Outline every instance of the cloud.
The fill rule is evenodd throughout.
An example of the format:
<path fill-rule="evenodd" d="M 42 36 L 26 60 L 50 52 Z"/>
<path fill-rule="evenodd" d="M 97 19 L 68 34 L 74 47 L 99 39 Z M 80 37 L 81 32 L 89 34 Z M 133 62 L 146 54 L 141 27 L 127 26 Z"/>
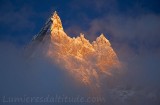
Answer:
<path fill-rule="evenodd" d="M 115 73 L 113 77 L 107 78 L 105 82 L 103 81 L 105 85 L 103 88 L 108 104 L 114 103 L 118 105 L 125 104 L 134 104 L 138 105 L 143 104 L 148 104 L 148 105 L 152 104 L 157 105 L 160 103 L 158 99 L 160 96 L 159 92 L 160 90 L 160 86 L 158 81 L 160 80 L 159 75 L 158 77 L 160 66 L 159 60 L 160 58 L 160 34 L 159 36 L 160 30 L 159 31 L 160 23 L 160 15 L 149 10 L 144 11 L 141 6 L 138 4 L 133 6 L 132 10 L 125 12 L 126 14 L 122 12 L 117 13 L 117 12 L 113 13 L 112 11 L 107 12 L 103 15 L 87 21 L 88 26 L 83 29 L 83 27 L 74 27 L 78 25 L 76 24 L 70 27 L 67 27 L 66 31 L 69 35 L 72 34 L 76 34 L 78 33 L 73 31 L 78 30 L 79 34 L 81 30 L 85 35 L 86 37 L 90 39 L 90 41 L 95 40 L 95 37 L 99 36 L 100 33 L 104 33 L 110 41 L 113 48 L 117 53 L 119 58 L 123 64 L 125 68 L 123 68 L 123 74 L 121 71 L 120 75 Z M 89 19 L 89 16 L 87 14 L 83 17 Z M 114 7 L 116 12 L 117 7 L 113 5 L 112 9 Z M 92 5 L 93 8 L 96 5 Z M 138 11 L 138 13 L 135 12 Z"/>
<path fill-rule="evenodd" d="M 39 55 L 34 58 L 27 57 L 23 55 L 23 49 L 18 47 L 13 43 L 0 42 L 0 47 L 0 71 L 0 80 L 2 84 L 0 90 L 1 96 L 0 96 L 2 100 L 4 96 L 12 97 L 22 96 L 26 95 L 31 97 L 34 96 L 44 96 L 44 97 L 48 95 L 53 96 L 57 95 L 61 96 L 64 95 L 74 97 L 80 96 L 87 97 L 89 92 L 88 88 L 79 84 L 69 75 L 61 68 L 57 65 L 52 64 L 49 59 L 43 56 Z M 159 61 L 160 57 L 159 53 L 152 53 L 148 52 L 143 49 L 142 53 L 135 53 L 132 48 L 130 48 L 126 43 L 118 46 L 122 48 L 116 49 L 119 55 L 120 59 L 124 66 L 123 70 L 120 70 L 116 72 L 113 72 L 112 76 L 106 77 L 101 78 L 102 85 L 101 90 L 102 88 L 102 97 L 106 100 L 104 104 L 113 104 L 122 105 L 126 104 L 135 105 L 141 105 L 142 103 L 148 105 L 152 104 L 157 105 L 159 104 L 159 100 L 160 94 L 159 95 L 160 87 L 159 82 L 160 78 L 159 76 L 160 70 L 159 72 L 160 65 Z M 84 104 L 89 104 L 87 103 L 81 103 Z M 80 102 L 76 104 L 81 104 Z M 10 103 L 5 103 L 8 104 Z M 39 103 L 42 104 L 44 103 Z M 71 103 L 66 103 L 69 104 Z"/>
<path fill-rule="evenodd" d="M 78 101 L 76 101 L 77 105 L 82 103 L 87 105 L 90 104 L 85 102 L 81 101 L 78 97 L 83 97 L 85 101 L 88 97 L 91 98 L 93 97 L 89 95 L 89 91 L 87 87 L 77 83 L 69 74 L 58 65 L 51 63 L 49 58 L 44 57 L 43 55 L 37 53 L 36 57 L 32 58 L 31 56 L 28 57 L 25 53 L 29 51 L 24 52 L 24 49 L 20 47 L 17 47 L 17 45 L 13 43 L 3 42 L 0 43 L 0 54 L 1 52 L 0 59 L 0 82 L 2 83 L 0 89 L 0 103 L 4 103 L 4 96 L 5 98 L 6 96 L 5 101 L 9 101 L 9 98 L 14 98 L 18 97 L 22 98 L 26 96 L 27 97 L 45 97 L 49 96 L 49 98 L 54 98 L 58 97 L 62 98 L 60 100 L 56 100 L 47 104 L 53 104 L 58 103 L 61 105 L 69 105 L 71 104 L 78 98 Z M 22 103 L 22 102 L 18 103 L 17 101 L 14 103 L 19 104 L 29 104 L 33 105 L 38 103 L 38 104 L 42 105 L 46 102 L 33 102 L 25 103 L 27 102 Z M 7 102 L 4 104 L 9 105 L 13 102 Z M 68 97 L 68 102 L 65 102 L 65 97 Z M 91 101 L 91 104 L 93 104 Z"/>
<path fill-rule="evenodd" d="M 160 17 L 158 14 L 148 13 L 147 14 L 143 14 L 136 16 L 132 17 L 134 16 L 115 14 L 107 14 L 101 17 L 96 18 L 92 20 L 88 21 L 88 27 L 85 28 L 85 30 L 81 27 L 77 27 L 77 25 L 73 25 L 73 26 L 67 28 L 66 31 L 69 34 L 77 34 L 78 31 L 80 34 L 80 31 L 85 34 L 85 36 L 89 38 L 91 41 L 95 40 L 96 37 L 100 35 L 100 33 L 104 33 L 107 37 L 107 38 L 111 39 L 112 43 L 113 44 L 117 44 L 122 45 L 123 43 L 129 45 L 131 46 L 129 47 L 141 47 L 149 49 L 151 48 L 156 49 L 160 47 L 160 34 L 159 36 L 160 30 L 159 31 L 160 23 Z M 75 32 L 75 30 L 79 30 Z"/>

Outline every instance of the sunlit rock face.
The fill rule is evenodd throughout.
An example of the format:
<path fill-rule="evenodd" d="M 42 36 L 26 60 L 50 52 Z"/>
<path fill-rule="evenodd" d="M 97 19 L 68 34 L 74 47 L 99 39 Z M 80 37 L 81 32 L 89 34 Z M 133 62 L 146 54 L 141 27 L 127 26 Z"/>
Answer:
<path fill-rule="evenodd" d="M 50 21 L 51 21 L 50 25 L 45 34 L 42 41 L 39 41 L 38 36 L 31 42 L 34 43 L 38 43 L 37 45 L 37 49 L 39 48 L 43 49 L 44 48 L 45 50 L 40 51 L 54 62 L 52 63 L 56 63 L 58 64 L 74 77 L 79 82 L 88 86 L 95 87 L 100 87 L 101 84 L 100 81 L 101 76 L 108 75 L 112 75 L 110 71 L 113 70 L 117 69 L 120 67 L 120 63 L 118 59 L 116 54 L 112 48 L 110 43 L 109 40 L 108 41 L 102 33 L 96 40 L 91 43 L 87 40 L 83 34 L 80 34 L 78 37 L 74 38 L 69 37 L 64 31 L 62 25 L 61 21 L 59 17 L 56 12 L 51 16 Z M 30 45 L 33 46 L 33 44 Z"/>

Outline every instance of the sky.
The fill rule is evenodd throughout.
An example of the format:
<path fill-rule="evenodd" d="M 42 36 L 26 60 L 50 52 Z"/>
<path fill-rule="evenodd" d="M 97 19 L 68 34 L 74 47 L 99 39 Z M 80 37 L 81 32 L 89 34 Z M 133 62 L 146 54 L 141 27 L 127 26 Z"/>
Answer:
<path fill-rule="evenodd" d="M 157 0 L 122 0 L 124 1 L 118 0 L 98 0 L 100 1 L 94 0 L 91 1 L 87 0 L 66 0 L 68 1 L 60 0 L 40 0 L 36 1 L 30 0 L 0 0 L 0 26 L 1 30 L 0 31 L 0 40 L 3 41 L 5 40 L 20 44 L 27 44 L 33 36 L 37 34 L 48 18 L 54 11 L 57 11 L 61 18 L 65 31 L 72 36 L 77 36 L 80 32 L 84 33 L 86 37 L 90 39 L 91 41 L 95 40 L 95 36 L 99 36 L 100 33 L 104 33 L 108 38 L 115 37 L 122 37 L 127 38 L 131 35 L 124 36 L 120 34 L 138 34 L 133 32 L 121 32 L 126 30 L 125 28 L 129 28 L 129 30 L 134 31 L 141 30 L 140 27 L 145 26 L 142 31 L 157 31 L 159 24 L 159 18 L 160 10 L 159 6 L 160 2 Z M 122 30 L 120 32 L 112 32 L 116 28 L 123 28 L 116 31 Z M 150 32 L 151 37 L 154 32 Z M 154 28 L 149 30 L 146 28 Z M 153 38 L 158 37 L 153 35 Z M 130 24 L 130 27 L 126 26 Z M 146 34 L 145 32 L 141 34 Z M 139 27 L 136 27 L 137 24 Z M 145 36 L 149 37 L 148 35 Z M 134 28 L 139 28 L 135 29 Z M 143 39 L 143 35 L 142 36 Z"/>
<path fill-rule="evenodd" d="M 116 86 L 118 84 L 124 85 L 137 86 L 143 87 L 141 92 L 136 97 L 138 103 L 128 103 L 131 105 L 143 105 L 141 104 L 150 105 L 160 105 L 158 99 L 160 96 L 160 86 L 159 82 L 160 78 L 160 29 L 160 1 L 158 0 L 0 0 L 0 83 L 4 84 L 0 88 L 0 103 L 3 96 L 21 96 L 25 95 L 36 96 L 46 96 L 49 94 L 56 94 L 60 95 L 65 93 L 70 95 L 85 94 L 86 90 L 75 85 L 71 77 L 67 75 L 58 67 L 49 63 L 47 63 L 49 59 L 38 58 L 30 62 L 27 62 L 21 53 L 23 48 L 31 41 L 32 37 L 38 33 L 46 21 L 54 11 L 57 11 L 61 19 L 64 30 L 69 36 L 73 37 L 77 36 L 81 33 L 84 33 L 85 37 L 91 42 L 97 38 L 102 32 L 110 42 L 118 57 L 125 67 L 123 71 L 123 76 L 117 75 L 112 78 Z M 155 93 L 155 100 L 148 101 L 149 99 L 142 98 L 142 92 L 150 94 Z M 104 89 L 107 94 L 110 94 L 106 92 L 110 89 L 106 85 Z M 109 105 L 116 101 L 114 100 L 108 100 Z M 123 102 L 115 105 L 125 105 Z M 57 69 L 57 71 L 52 71 L 52 68 Z"/>

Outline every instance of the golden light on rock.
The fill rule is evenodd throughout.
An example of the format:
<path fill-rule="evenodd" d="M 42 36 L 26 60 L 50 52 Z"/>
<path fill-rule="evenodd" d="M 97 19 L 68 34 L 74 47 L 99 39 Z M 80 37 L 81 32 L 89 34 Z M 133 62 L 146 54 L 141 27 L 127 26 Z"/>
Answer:
<path fill-rule="evenodd" d="M 51 60 L 51 63 L 61 65 L 59 66 L 67 72 L 64 73 L 67 73 L 75 79 L 78 84 L 81 84 L 91 88 L 92 92 L 96 92 L 100 90 L 101 84 L 101 79 L 105 76 L 112 76 L 112 71 L 115 70 L 119 69 L 121 67 L 121 63 L 120 63 L 116 54 L 111 46 L 110 42 L 106 39 L 104 35 L 102 34 L 94 41 L 91 43 L 85 38 L 84 34 L 81 33 L 79 36 L 71 38 L 64 32 L 60 17 L 58 16 L 56 12 L 49 19 L 41 30 L 38 35 L 34 37 L 32 42 L 29 48 L 31 48 L 32 54 L 31 55 L 32 57 L 37 56 L 37 51 L 39 54 L 39 52 L 43 53 L 43 55 Z M 37 46 L 37 48 L 34 47 Z M 34 51 L 32 51 L 33 48 Z"/>
<path fill-rule="evenodd" d="M 61 65 L 77 80 L 86 85 L 90 86 L 95 84 L 95 86 L 99 87 L 100 85 L 99 79 L 101 75 L 111 75 L 109 70 L 114 69 L 116 69 L 120 67 L 120 63 L 116 54 L 112 48 L 110 43 L 109 40 L 108 41 L 102 33 L 96 40 L 91 43 L 86 39 L 85 38 L 83 34 L 80 34 L 80 36 L 73 38 L 69 37 L 63 30 L 62 24 L 60 19 L 56 12 L 55 12 L 52 18 L 51 18 L 53 23 L 51 25 L 51 29 L 50 42 L 48 51 L 47 56 L 60 65 Z"/>

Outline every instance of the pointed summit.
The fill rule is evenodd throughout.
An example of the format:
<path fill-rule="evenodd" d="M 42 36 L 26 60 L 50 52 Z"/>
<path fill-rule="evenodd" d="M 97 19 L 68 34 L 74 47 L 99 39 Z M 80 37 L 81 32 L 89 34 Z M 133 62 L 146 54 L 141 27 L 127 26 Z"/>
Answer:
<path fill-rule="evenodd" d="M 62 25 L 61 20 L 56 11 L 55 11 L 52 17 L 51 18 L 52 23 L 51 26 L 51 30 L 62 30 L 63 32 L 63 28 Z"/>
<path fill-rule="evenodd" d="M 54 66 L 55 65 L 61 65 L 62 68 L 59 69 L 64 69 L 66 73 L 69 72 L 73 78 L 74 80 L 74 78 L 88 86 L 92 88 L 93 92 L 97 89 L 95 96 L 99 90 L 100 93 L 100 89 L 99 86 L 103 85 L 101 82 L 101 76 L 107 75 L 111 75 L 111 70 L 118 69 L 120 64 L 117 56 L 110 44 L 110 42 L 104 37 L 106 36 L 102 34 L 91 44 L 84 36 L 81 32 L 80 36 L 71 38 L 71 37 L 66 34 L 63 30 L 62 24 L 60 18 L 57 13 L 56 10 L 52 15 L 46 22 L 38 34 L 34 37 L 32 41 L 27 48 L 30 56 L 28 60 L 26 61 L 31 60 L 35 61 L 37 58 L 44 59 L 42 58 L 48 59 L 49 57 L 49 64 L 51 60 Z"/>
<path fill-rule="evenodd" d="M 109 40 L 106 39 L 103 33 L 96 39 L 96 42 L 99 44 L 105 44 L 109 46 L 111 46 Z"/>
<path fill-rule="evenodd" d="M 102 32 L 100 36 L 101 38 L 105 38 L 104 34 Z"/>

